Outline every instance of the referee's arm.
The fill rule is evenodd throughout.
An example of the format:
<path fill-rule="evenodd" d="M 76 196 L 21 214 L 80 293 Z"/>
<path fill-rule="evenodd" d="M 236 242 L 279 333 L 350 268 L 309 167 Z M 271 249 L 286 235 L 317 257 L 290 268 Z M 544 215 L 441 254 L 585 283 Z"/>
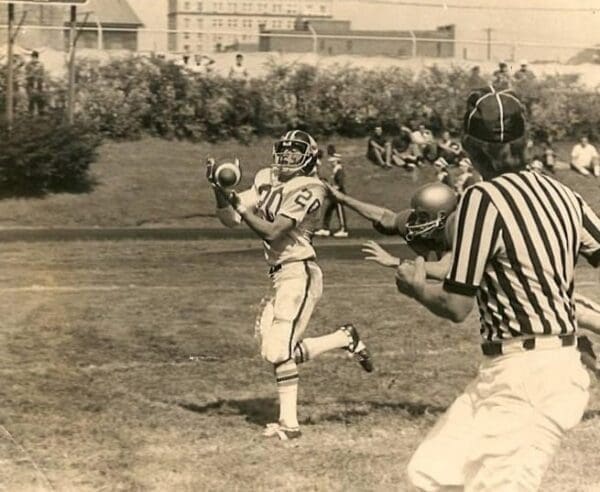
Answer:
<path fill-rule="evenodd" d="M 576 195 L 577 199 L 581 208 L 582 214 L 582 222 L 581 247 L 580 252 L 587 260 L 590 264 L 596 268 L 600 266 L 600 219 L 578 193 Z"/>
<path fill-rule="evenodd" d="M 456 322 L 462 322 L 470 313 L 488 260 L 495 252 L 495 247 L 500 230 L 498 215 L 497 211 L 487 195 L 476 185 L 467 190 L 461 199 L 457 212 L 456 227 L 451 264 L 447 275 L 443 283 L 426 283 L 423 274 L 419 270 L 423 266 L 419 266 L 413 271 L 409 270 L 410 266 L 400 266 L 396 276 L 396 282 L 400 291 L 414 298 L 434 314 Z"/>

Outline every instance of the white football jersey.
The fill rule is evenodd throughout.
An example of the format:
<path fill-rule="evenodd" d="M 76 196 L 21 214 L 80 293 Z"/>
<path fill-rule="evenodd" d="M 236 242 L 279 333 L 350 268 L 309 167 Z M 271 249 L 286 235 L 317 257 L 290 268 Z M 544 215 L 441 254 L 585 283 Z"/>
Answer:
<path fill-rule="evenodd" d="M 299 261 L 315 257 L 315 251 L 311 240 L 314 230 L 319 226 L 319 211 L 326 195 L 325 185 L 315 176 L 296 176 L 285 182 L 280 182 L 275 179 L 270 168 L 264 168 L 256 174 L 252 188 L 239 195 L 245 207 L 253 207 L 256 213 L 263 219 L 273 222 L 279 214 L 294 220 L 294 227 L 282 237 L 276 240 L 263 242 L 267 263 L 272 266 L 291 261 Z"/>

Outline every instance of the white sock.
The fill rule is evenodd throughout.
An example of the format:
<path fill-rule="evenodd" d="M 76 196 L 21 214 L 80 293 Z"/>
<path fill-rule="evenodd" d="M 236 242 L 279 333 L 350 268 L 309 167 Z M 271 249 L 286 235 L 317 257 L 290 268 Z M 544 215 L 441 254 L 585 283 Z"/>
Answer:
<path fill-rule="evenodd" d="M 297 412 L 298 373 L 295 361 L 289 361 L 279 366 L 275 370 L 279 400 L 279 421 L 288 427 L 298 427 Z"/>
<path fill-rule="evenodd" d="M 335 349 L 343 348 L 348 346 L 350 341 L 348 335 L 341 330 L 337 330 L 330 334 L 318 337 L 308 338 L 303 339 L 301 343 L 302 343 L 308 353 L 308 357 L 312 359 L 325 352 Z"/>

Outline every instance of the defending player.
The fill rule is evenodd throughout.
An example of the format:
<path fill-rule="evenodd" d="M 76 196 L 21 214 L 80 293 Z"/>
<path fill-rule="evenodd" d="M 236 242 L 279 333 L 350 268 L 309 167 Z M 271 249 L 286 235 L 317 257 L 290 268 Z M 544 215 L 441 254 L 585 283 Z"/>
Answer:
<path fill-rule="evenodd" d="M 224 225 L 233 227 L 243 222 L 263 241 L 265 257 L 268 264 L 274 295 L 265 301 L 263 310 L 257 322 L 261 337 L 261 355 L 268 362 L 273 364 L 279 397 L 279 422 L 268 425 L 264 433 L 267 437 L 276 436 L 283 440 L 296 438 L 301 435 L 297 418 L 298 365 L 327 351 L 335 349 L 346 349 L 368 373 L 373 370 L 370 356 L 355 327 L 349 323 L 330 334 L 313 338 L 302 338 L 314 309 L 322 293 L 322 273 L 316 262 L 316 254 L 310 240 L 319 220 L 318 212 L 326 193 L 325 186 L 314 174 L 318 149 L 315 140 L 306 132 L 296 130 L 288 132 L 273 146 L 273 167 L 260 170 L 256 175 L 251 188 L 239 194 L 221 189 L 215 182 L 212 164 L 208 166 L 207 177 L 214 189 L 217 207 L 217 216 Z"/>
<path fill-rule="evenodd" d="M 429 183 L 417 189 L 411 200 L 411 208 L 396 213 L 386 208 L 361 201 L 340 192 L 331 186 L 327 190 L 338 200 L 372 222 L 375 229 L 385 235 L 400 235 L 415 253 L 427 258 L 434 254 L 438 261 L 426 261 L 425 266 L 427 278 L 441 281 L 445 278 L 451 263 L 451 248 L 454 237 L 455 211 L 458 203 L 457 196 L 451 188 L 441 183 Z M 574 296 L 577 307 L 576 316 L 579 328 L 600 335 L 600 306 L 584 296 L 576 293 Z M 366 260 L 373 261 L 385 267 L 397 268 L 401 262 L 399 258 L 387 251 L 374 241 L 368 241 L 363 246 L 362 252 L 367 253 Z M 586 336 L 579 336 L 578 345 L 583 363 L 600 378 L 600 369 L 590 341 Z"/>

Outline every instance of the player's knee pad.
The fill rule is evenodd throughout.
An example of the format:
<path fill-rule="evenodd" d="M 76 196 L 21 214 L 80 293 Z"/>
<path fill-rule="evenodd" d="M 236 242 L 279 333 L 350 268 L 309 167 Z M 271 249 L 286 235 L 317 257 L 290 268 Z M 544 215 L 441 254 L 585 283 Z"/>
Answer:
<path fill-rule="evenodd" d="M 264 360 L 275 365 L 286 361 L 292 358 L 292 354 L 290 350 L 291 340 L 291 322 L 288 321 L 274 320 L 270 330 L 262 335 L 261 354 Z"/>

